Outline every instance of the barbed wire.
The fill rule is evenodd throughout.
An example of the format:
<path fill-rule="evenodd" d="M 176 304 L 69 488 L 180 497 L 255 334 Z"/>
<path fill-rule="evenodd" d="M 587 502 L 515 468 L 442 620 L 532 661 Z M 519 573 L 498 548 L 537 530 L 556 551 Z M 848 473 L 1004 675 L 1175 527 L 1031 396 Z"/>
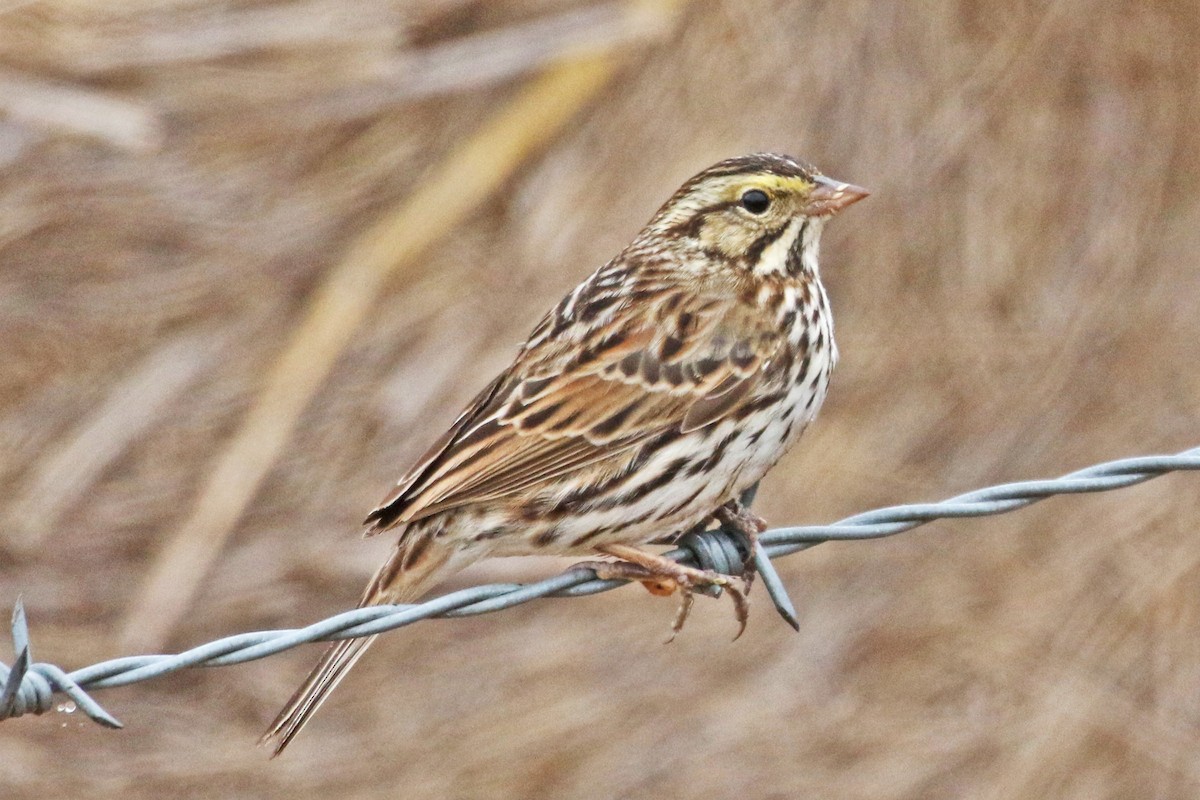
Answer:
<path fill-rule="evenodd" d="M 149 655 L 117 658 L 67 673 L 53 664 L 33 662 L 24 607 L 18 598 L 12 620 L 15 661 L 11 668 L 0 662 L 0 720 L 50 711 L 56 694 L 67 695 L 91 720 L 116 729 L 122 725 L 84 691 L 132 684 L 196 666 L 225 666 L 264 658 L 306 643 L 360 637 L 392 630 L 426 619 L 473 616 L 498 611 L 545 597 L 579 597 L 615 589 L 626 581 L 597 579 L 591 568 L 574 567 L 561 574 L 533 584 L 491 584 L 464 589 L 419 604 L 375 606 L 341 613 L 303 628 L 244 633 L 224 638 L 172 655 Z M 777 528 L 761 533 L 753 560 L 770 597 L 789 624 L 798 627 L 795 612 L 770 561 L 826 542 L 882 538 L 900 533 L 938 519 L 987 516 L 1017 510 L 1054 495 L 1099 492 L 1128 487 L 1173 471 L 1200 470 L 1199 446 L 1176 454 L 1130 458 L 1103 463 L 1053 479 L 1020 482 L 988 487 L 934 503 L 899 505 L 858 514 L 828 525 Z M 746 548 L 733 533 L 717 530 L 687 536 L 666 556 L 683 563 L 732 574 L 740 571 Z"/>

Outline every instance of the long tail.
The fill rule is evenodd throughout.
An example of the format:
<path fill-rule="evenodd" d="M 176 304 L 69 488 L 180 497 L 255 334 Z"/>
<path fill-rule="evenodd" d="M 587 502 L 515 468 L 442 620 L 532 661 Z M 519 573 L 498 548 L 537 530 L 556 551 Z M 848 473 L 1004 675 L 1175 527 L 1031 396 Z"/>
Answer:
<path fill-rule="evenodd" d="M 446 575 L 453 551 L 429 536 L 403 537 L 388 561 L 379 569 L 365 591 L 358 607 L 383 604 L 411 602 L 421 597 L 432 584 Z M 259 741 L 260 746 L 277 739 L 272 758 L 279 755 L 306 724 L 375 639 L 373 636 L 344 640 L 332 644 Z"/>

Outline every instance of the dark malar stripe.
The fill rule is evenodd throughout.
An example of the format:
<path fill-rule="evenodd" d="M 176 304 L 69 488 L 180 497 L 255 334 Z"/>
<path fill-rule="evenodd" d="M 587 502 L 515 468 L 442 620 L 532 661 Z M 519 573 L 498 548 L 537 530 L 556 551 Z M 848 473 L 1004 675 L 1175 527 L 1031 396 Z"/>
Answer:
<path fill-rule="evenodd" d="M 769 231 L 758 238 L 747 248 L 746 253 L 747 264 L 752 268 L 759 262 L 765 249 L 773 243 L 779 240 L 790 224 L 790 222 L 780 227 Z M 788 268 L 791 272 L 790 256 L 789 254 Z"/>
<path fill-rule="evenodd" d="M 800 229 L 796 238 L 789 249 L 786 264 L 786 269 L 789 275 L 797 276 L 803 273 L 805 268 L 803 256 L 810 220 L 805 219 L 802 223 Z"/>

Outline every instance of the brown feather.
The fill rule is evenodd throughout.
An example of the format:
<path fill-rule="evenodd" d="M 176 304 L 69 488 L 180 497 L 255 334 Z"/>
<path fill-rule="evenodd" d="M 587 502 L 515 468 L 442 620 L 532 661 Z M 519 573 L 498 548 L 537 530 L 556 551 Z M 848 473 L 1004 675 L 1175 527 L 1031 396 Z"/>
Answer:
<path fill-rule="evenodd" d="M 376 574 L 361 601 L 365 605 L 417 599 L 437 579 L 482 557 L 540 552 L 568 554 L 595 549 L 637 555 L 634 546 L 691 529 L 764 475 L 810 421 L 823 401 L 836 354 L 828 302 L 817 276 L 818 216 L 828 216 L 865 195 L 865 191 L 826 179 L 808 166 L 784 156 L 761 154 L 721 162 L 686 183 L 621 254 L 570 292 L 538 324 L 510 367 L 481 392 L 366 520 L 372 532 L 400 527 L 395 553 Z M 268 732 L 283 750 L 372 641 L 370 637 L 333 644 Z"/>
<path fill-rule="evenodd" d="M 364 520 L 364 525 L 369 526 L 364 535 L 369 536 L 377 534 L 391 527 L 395 522 L 387 512 L 396 503 L 460 434 L 465 427 L 471 423 L 479 411 L 490 402 L 502 384 L 507 373 L 502 373 L 480 392 L 449 428 L 422 456 L 412 468 L 402 476 L 393 490 Z"/>
<path fill-rule="evenodd" d="M 620 455 L 625 449 L 672 428 L 690 432 L 724 418 L 753 388 L 763 365 L 780 342 L 759 309 L 731 296 L 659 292 L 655 302 L 617 306 L 609 324 L 593 329 L 583 343 L 551 333 L 535 345 L 522 351 L 515 362 L 470 405 L 453 428 L 367 519 L 388 526 L 412 522 L 451 508 L 510 495 L 536 482 L 548 480 Z M 674 344 L 681 312 L 687 314 L 688 339 L 685 347 Z M 579 364 L 580 348 L 590 356 Z"/>
<path fill-rule="evenodd" d="M 260 746 L 272 740 L 276 742 L 272 757 L 279 755 L 307 723 L 358 660 L 375 640 L 376 635 L 333 642 L 259 741 Z M 417 599 L 442 576 L 442 569 L 453 554 L 450 547 L 437 541 L 432 532 L 426 532 L 422 537 L 403 537 L 389 559 L 376 573 L 360 600 L 359 607 L 392 603 L 403 603 Z"/>

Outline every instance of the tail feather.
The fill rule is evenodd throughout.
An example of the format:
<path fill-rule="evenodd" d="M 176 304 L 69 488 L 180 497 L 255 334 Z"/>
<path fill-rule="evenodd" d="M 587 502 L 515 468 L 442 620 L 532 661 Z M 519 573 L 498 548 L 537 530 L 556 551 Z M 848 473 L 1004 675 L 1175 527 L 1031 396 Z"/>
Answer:
<path fill-rule="evenodd" d="M 307 723 L 366 650 L 378 636 L 372 636 L 343 640 L 332 644 L 259 741 L 260 746 L 276 739 L 272 757 L 278 756 Z M 433 583 L 445 576 L 452 551 L 429 537 L 404 537 L 390 558 L 378 571 L 365 591 L 359 607 L 413 601 L 422 596 Z"/>
<path fill-rule="evenodd" d="M 374 640 L 376 636 L 338 641 L 327 650 L 313 670 L 259 741 L 261 746 L 278 737 L 271 757 L 279 755 L 307 723 Z"/>

